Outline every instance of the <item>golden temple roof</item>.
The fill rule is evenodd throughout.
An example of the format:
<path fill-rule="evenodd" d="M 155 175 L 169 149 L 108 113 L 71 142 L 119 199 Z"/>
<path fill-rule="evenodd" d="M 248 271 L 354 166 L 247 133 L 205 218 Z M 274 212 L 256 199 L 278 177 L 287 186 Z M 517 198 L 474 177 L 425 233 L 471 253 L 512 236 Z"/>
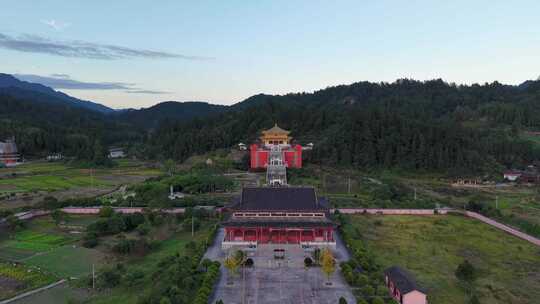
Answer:
<path fill-rule="evenodd" d="M 276 124 L 273 127 L 267 130 L 262 131 L 263 134 L 284 134 L 286 135 L 290 133 L 290 131 L 285 130 L 279 127 L 276 122 Z"/>

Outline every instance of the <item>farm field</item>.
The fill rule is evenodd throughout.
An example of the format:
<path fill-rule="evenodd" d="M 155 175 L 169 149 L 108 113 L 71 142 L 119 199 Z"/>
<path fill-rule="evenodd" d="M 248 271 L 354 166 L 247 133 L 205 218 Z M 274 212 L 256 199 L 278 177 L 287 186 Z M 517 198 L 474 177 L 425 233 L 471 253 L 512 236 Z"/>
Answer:
<path fill-rule="evenodd" d="M 68 216 L 65 221 L 65 226 L 61 225 L 57 226 L 51 217 L 45 216 L 27 222 L 25 228 L 16 232 L 11 232 L 3 230 L 0 233 L 0 284 L 0 298 L 8 298 L 25 291 L 37 288 L 63 278 L 81 278 L 91 273 L 93 263 L 98 267 L 107 261 L 105 254 L 97 250 L 82 247 L 77 243 L 83 235 L 78 233 L 74 234 L 69 232 L 84 230 L 86 226 L 98 219 L 97 217 L 87 216 Z M 50 291 L 46 291 L 38 295 L 44 299 L 50 298 L 52 303 L 61 303 L 72 295 L 76 298 L 82 291 L 65 286 L 59 286 Z M 36 301 L 27 303 L 43 303 Z M 60 298 L 54 295 L 63 295 Z"/>
<path fill-rule="evenodd" d="M 28 222 L 24 229 L 16 232 L 12 232 L 4 230 L 0 232 L 0 258 L 11 261 L 22 261 L 36 254 L 42 253 L 76 241 L 76 237 L 58 228 L 50 217 L 46 216 Z"/>
<path fill-rule="evenodd" d="M 24 265 L 5 262 L 0 262 L 0 300 L 6 299 L 14 296 L 17 294 L 43 286 L 54 282 L 57 280 L 54 276 L 43 271 L 35 267 L 29 267 Z"/>
<path fill-rule="evenodd" d="M 0 169 L 0 175 L 12 177 L 0 179 L 0 185 L 16 185 L 16 192 L 45 191 L 53 191 L 67 189 L 74 187 L 95 187 L 112 185 L 110 179 L 114 177 L 123 176 L 154 176 L 160 174 L 159 170 L 144 167 L 142 163 L 128 160 L 119 160 L 116 167 L 110 168 L 86 169 L 70 166 L 62 162 L 35 162 L 24 164 L 11 168 L 4 168 Z"/>
<path fill-rule="evenodd" d="M 69 165 L 62 162 L 52 162 L 38 161 L 24 164 L 11 168 L 0 168 L 0 208 L 14 208 L 37 203 L 46 196 L 53 196 L 59 199 L 100 195 L 111 191 L 121 185 L 140 182 L 147 178 L 161 174 L 160 170 L 148 167 L 145 163 L 129 160 L 117 160 L 117 166 L 110 168 L 87 169 Z"/>
<path fill-rule="evenodd" d="M 481 223 L 464 217 L 451 215 L 426 217 L 414 216 L 358 216 L 349 216 L 350 223 L 344 227 L 354 236 L 355 242 L 363 242 L 378 259 L 379 263 L 385 267 L 396 265 L 406 268 L 414 274 L 421 286 L 427 289 L 430 304 L 453 304 L 468 303 L 468 296 L 454 275 L 457 266 L 467 258 L 478 270 L 479 274 L 475 284 L 481 303 L 511 303 L 516 304 L 535 303 L 540 296 L 540 248 Z"/>
<path fill-rule="evenodd" d="M 85 226 L 96 220 L 98 218 L 88 216 L 84 218 L 80 216 L 73 216 L 68 217 L 66 222 L 70 228 L 66 229 L 56 225 L 50 216 L 46 216 L 27 222 L 27 226 L 23 230 L 11 233 L 6 231 L 0 233 L 0 259 L 7 261 L 19 262 L 44 269 L 53 274 L 59 277 L 79 277 L 89 273 L 93 262 L 97 264 L 102 256 L 99 252 L 93 249 L 84 248 L 77 244 L 82 234 L 77 234 L 69 233 L 78 227 L 79 231 L 83 230 Z"/>

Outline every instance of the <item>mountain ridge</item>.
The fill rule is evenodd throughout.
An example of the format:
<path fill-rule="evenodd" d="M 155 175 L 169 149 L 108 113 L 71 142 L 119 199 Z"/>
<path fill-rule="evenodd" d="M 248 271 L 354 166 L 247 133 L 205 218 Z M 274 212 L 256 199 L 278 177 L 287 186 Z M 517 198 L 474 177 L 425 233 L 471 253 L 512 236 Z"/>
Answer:
<path fill-rule="evenodd" d="M 102 113 L 112 113 L 114 110 L 104 105 L 86 100 L 82 100 L 68 95 L 62 92 L 54 90 L 53 88 L 37 83 L 29 82 L 21 80 L 12 75 L 8 74 L 0 73 L 0 86 L 5 92 L 9 92 L 11 88 L 44 94 L 51 97 L 51 99 L 37 98 L 37 101 L 52 103 L 64 103 L 65 105 L 78 107 Z M 18 97 L 23 92 L 15 90 L 12 94 Z M 28 97 L 29 93 L 26 93 L 24 97 Z"/>

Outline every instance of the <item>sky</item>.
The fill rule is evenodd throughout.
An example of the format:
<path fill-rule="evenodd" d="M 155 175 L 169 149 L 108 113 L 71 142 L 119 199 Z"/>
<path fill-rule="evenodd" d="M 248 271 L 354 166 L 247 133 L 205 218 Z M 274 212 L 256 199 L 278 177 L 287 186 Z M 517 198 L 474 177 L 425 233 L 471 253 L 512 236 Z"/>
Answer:
<path fill-rule="evenodd" d="M 256 94 L 283 94 L 291 92 L 309 92 L 330 86 L 361 81 L 392 82 L 400 78 L 426 80 L 438 78 L 460 84 L 482 83 L 496 81 L 515 85 L 540 76 L 540 1 L 387 1 L 383 0 L 327 1 L 234 1 L 179 1 L 25 0 L 0 0 L 0 72 L 13 74 L 21 79 L 46 84 L 75 97 L 101 103 L 114 108 L 134 108 L 147 107 L 162 101 L 205 101 L 217 104 L 233 104 Z"/>

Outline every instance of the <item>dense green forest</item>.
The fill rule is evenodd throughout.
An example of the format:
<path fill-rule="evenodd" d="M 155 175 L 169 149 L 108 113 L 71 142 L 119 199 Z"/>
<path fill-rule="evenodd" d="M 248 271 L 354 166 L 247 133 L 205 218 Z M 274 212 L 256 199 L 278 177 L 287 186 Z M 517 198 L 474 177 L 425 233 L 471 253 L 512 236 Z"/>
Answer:
<path fill-rule="evenodd" d="M 293 136 L 305 143 L 313 142 L 316 149 L 308 156 L 310 162 L 337 165 L 352 165 L 359 168 L 394 167 L 434 170 L 452 170 L 458 172 L 488 171 L 503 166 L 522 166 L 540 157 L 540 151 L 530 142 L 519 138 L 520 129 L 540 129 L 540 82 L 529 82 L 521 86 L 508 86 L 497 83 L 468 86 L 458 86 L 438 80 L 423 82 L 411 80 L 399 80 L 393 83 L 374 83 L 364 82 L 328 88 L 311 94 L 291 94 L 280 96 L 256 95 L 239 104 L 233 106 L 233 110 L 211 119 L 196 119 L 187 123 L 163 122 L 150 139 L 147 148 L 149 157 L 171 157 L 182 160 L 191 155 L 254 140 L 260 130 L 272 126 L 276 121 L 283 127 L 293 131 Z"/>
<path fill-rule="evenodd" d="M 353 166 L 359 168 L 396 168 L 438 170 L 460 173 L 497 170 L 506 167 L 521 167 L 540 158 L 540 151 L 534 143 L 519 136 L 523 130 L 540 130 L 540 81 L 528 81 L 518 86 L 504 85 L 496 82 L 482 85 L 459 86 L 438 80 L 424 82 L 402 79 L 392 83 L 377 83 L 363 82 L 327 88 L 313 93 L 301 93 L 276 96 L 268 95 L 256 95 L 232 106 L 215 106 L 204 103 L 164 103 L 147 109 L 124 111 L 108 114 L 58 104 L 35 101 L 53 97 L 36 94 L 15 95 L 5 90 L 0 93 L 0 139 L 15 136 L 21 153 L 27 157 L 42 156 L 51 152 L 58 152 L 84 160 L 99 161 L 107 146 L 118 145 L 128 148 L 129 153 L 142 158 L 184 160 L 193 155 L 234 146 L 239 142 L 253 142 L 261 131 L 277 122 L 281 127 L 291 130 L 294 137 L 303 144 L 313 142 L 316 148 L 306 155 L 309 162 L 332 165 Z"/>
<path fill-rule="evenodd" d="M 107 145 L 120 142 L 134 142 L 141 141 L 143 133 L 130 130 L 129 125 L 121 124 L 109 119 L 102 113 L 64 105 L 36 102 L 36 98 L 49 98 L 35 93 L 32 98 L 14 97 L 8 93 L 0 91 L 0 140 L 15 137 L 20 154 L 27 158 L 42 157 L 50 153 L 62 153 L 80 160 L 91 161 L 98 165 L 106 165 Z"/>

